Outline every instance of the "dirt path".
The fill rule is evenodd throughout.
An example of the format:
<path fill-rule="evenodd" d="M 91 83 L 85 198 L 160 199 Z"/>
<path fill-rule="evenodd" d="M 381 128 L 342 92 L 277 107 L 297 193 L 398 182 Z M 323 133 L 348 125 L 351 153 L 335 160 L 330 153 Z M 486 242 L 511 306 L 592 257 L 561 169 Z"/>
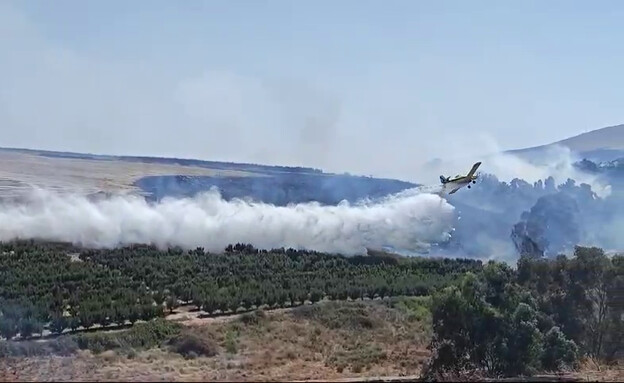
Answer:
<path fill-rule="evenodd" d="M 243 315 L 254 311 L 255 310 L 244 311 L 246 312 L 229 313 L 218 315 L 210 315 L 202 311 L 197 311 L 193 309 L 193 306 L 190 305 L 178 308 L 177 312 L 166 316 L 165 319 L 175 321 L 188 326 L 197 326 L 214 323 L 223 323 L 238 319 Z M 295 307 L 288 307 L 284 308 L 280 308 L 264 309 L 265 314 L 270 316 L 285 313 L 292 311 Z"/>
<path fill-rule="evenodd" d="M 214 323 L 223 323 L 238 319 L 243 315 L 255 311 L 251 310 L 241 312 L 212 315 L 202 311 L 197 311 L 193 305 L 188 304 L 179 307 L 170 314 L 166 314 L 164 318 L 167 320 L 175 321 L 187 326 L 197 326 Z M 73 331 L 69 329 L 65 329 L 62 334 L 56 334 L 47 329 L 44 330 L 41 335 L 25 339 L 15 339 L 12 341 L 25 341 L 46 342 L 61 336 L 68 335 L 73 335 L 83 333 L 111 333 L 124 331 L 128 330 L 138 323 L 144 323 L 144 320 L 137 320 L 134 325 L 127 321 L 122 325 L 118 325 L 102 327 L 101 325 L 96 324 L 87 329 L 80 327 Z M 296 307 L 288 307 L 286 308 L 279 308 L 263 309 L 267 315 L 274 315 L 291 311 Z"/>

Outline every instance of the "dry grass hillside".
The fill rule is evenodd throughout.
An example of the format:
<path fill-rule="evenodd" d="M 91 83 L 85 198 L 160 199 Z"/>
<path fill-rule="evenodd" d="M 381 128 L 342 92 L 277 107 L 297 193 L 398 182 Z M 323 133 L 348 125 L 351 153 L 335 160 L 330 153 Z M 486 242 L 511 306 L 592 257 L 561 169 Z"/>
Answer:
<path fill-rule="evenodd" d="M 0 197 L 10 197 L 18 195 L 29 189 L 31 185 L 59 192 L 75 192 L 87 194 L 102 192 L 140 192 L 133 184 L 137 179 L 147 176 L 170 175 L 209 176 L 247 176 L 246 172 L 231 170 L 221 170 L 170 164 L 146 163 L 117 160 L 104 160 L 49 157 L 16 151 L 0 150 Z"/>
<path fill-rule="evenodd" d="M 88 380 L 195 381 L 218 380 L 233 381 L 333 379 L 381 376 L 417 376 L 430 355 L 426 348 L 430 335 L 430 319 L 422 299 L 406 298 L 389 301 L 329 302 L 273 312 L 257 312 L 232 317 L 228 320 L 201 319 L 186 320 L 178 334 L 149 349 L 122 347 L 99 347 L 113 342 L 100 340 L 89 345 L 89 349 L 78 350 L 67 355 L 44 355 L 28 357 L 10 357 L 0 361 L 3 381 L 62 380 Z"/>

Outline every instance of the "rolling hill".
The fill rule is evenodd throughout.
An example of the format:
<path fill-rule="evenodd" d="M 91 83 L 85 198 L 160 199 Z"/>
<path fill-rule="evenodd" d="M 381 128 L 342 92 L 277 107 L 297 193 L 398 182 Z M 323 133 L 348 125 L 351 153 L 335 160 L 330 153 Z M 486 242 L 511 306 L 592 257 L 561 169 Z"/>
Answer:
<path fill-rule="evenodd" d="M 562 146 L 568 148 L 580 157 L 599 162 L 606 161 L 610 161 L 624 157 L 624 124 L 620 124 L 591 131 L 548 144 L 527 148 L 507 151 L 506 153 L 517 155 L 524 158 L 538 155 L 555 146 Z"/>

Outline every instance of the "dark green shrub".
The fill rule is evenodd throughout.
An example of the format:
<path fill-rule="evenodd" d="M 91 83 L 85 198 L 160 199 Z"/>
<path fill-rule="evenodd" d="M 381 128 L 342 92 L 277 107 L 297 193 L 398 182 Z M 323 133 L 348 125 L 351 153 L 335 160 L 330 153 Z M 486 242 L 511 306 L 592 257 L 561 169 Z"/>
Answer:
<path fill-rule="evenodd" d="M 578 358 L 578 348 L 574 342 L 566 338 L 559 328 L 558 326 L 553 327 L 546 333 L 544 341 L 544 352 L 542 356 L 542 364 L 545 369 L 550 370 L 558 370 L 573 367 Z"/>

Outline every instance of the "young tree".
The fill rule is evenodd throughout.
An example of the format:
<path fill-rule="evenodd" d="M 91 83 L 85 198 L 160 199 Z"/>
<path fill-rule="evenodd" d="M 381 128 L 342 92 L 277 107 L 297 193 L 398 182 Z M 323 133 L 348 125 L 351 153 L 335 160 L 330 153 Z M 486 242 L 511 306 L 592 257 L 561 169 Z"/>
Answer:
<path fill-rule="evenodd" d="M 578 359 L 578 348 L 574 342 L 566 338 L 565 336 L 557 326 L 553 326 L 545 335 L 544 340 L 544 351 L 541 358 L 542 367 L 550 371 L 554 371 L 562 369 L 566 367 L 572 367 Z"/>
<path fill-rule="evenodd" d="M 168 296 L 165 303 L 166 304 L 166 308 L 168 309 L 170 314 L 174 313 L 173 312 L 179 305 L 177 297 L 174 295 L 172 294 Z"/>
<path fill-rule="evenodd" d="M 73 317 L 69 317 L 68 322 L 69 327 L 72 331 L 76 331 L 81 325 L 81 322 L 79 317 L 77 316 L 71 316 Z"/>
<path fill-rule="evenodd" d="M 50 325 L 50 331 L 56 334 L 61 334 L 69 325 L 67 318 L 57 313 L 58 314 L 53 315 Z"/>
<path fill-rule="evenodd" d="M 31 317 L 27 317 L 21 319 L 18 324 L 18 328 L 20 336 L 23 339 L 29 338 L 37 332 L 39 325 L 37 321 Z"/>
<path fill-rule="evenodd" d="M 138 305 L 135 304 L 128 307 L 128 319 L 133 326 L 140 318 L 141 317 L 141 313 L 140 309 Z"/>
<path fill-rule="evenodd" d="M 310 300 L 312 303 L 316 303 L 320 301 L 323 295 L 321 291 L 317 289 L 312 289 L 312 290 L 310 293 Z"/>
<path fill-rule="evenodd" d="M 0 333 L 5 339 L 9 340 L 16 336 L 18 332 L 18 326 L 16 321 L 12 318 L 5 315 L 6 316 L 0 316 Z"/>

